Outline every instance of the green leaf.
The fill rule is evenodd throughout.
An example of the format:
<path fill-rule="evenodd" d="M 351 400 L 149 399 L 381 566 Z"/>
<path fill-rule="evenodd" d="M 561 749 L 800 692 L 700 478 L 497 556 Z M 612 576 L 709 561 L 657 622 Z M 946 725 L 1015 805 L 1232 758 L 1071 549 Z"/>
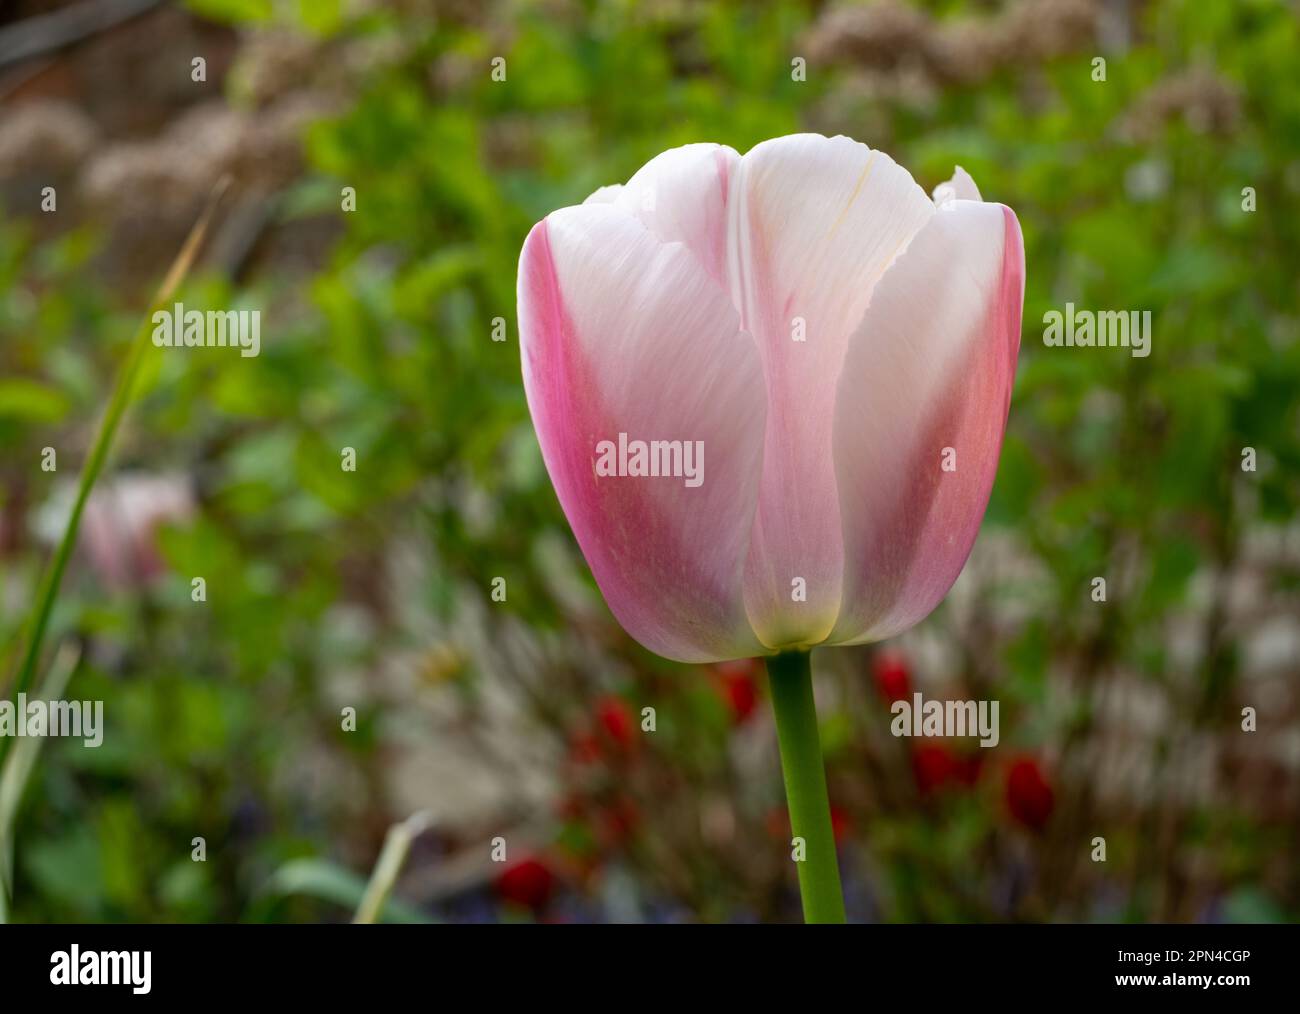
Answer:
<path fill-rule="evenodd" d="M 1243 887 L 1236 890 L 1225 899 L 1223 908 L 1226 921 L 1230 923 L 1283 923 L 1288 921 L 1285 913 L 1279 905 L 1258 888 L 1252 887 Z"/>
<path fill-rule="evenodd" d="M 0 418 L 16 419 L 34 423 L 50 424 L 60 422 L 66 414 L 69 406 L 66 398 L 58 389 L 42 383 L 24 378 L 12 378 L 0 382 Z"/>
<path fill-rule="evenodd" d="M 356 909 L 365 893 L 367 880 L 348 869 L 328 860 L 316 858 L 304 858 L 289 861 L 276 870 L 268 882 L 266 889 L 272 893 L 285 896 L 302 895 L 331 903 L 351 911 Z M 400 901 L 389 899 L 385 904 L 380 922 L 419 923 L 427 924 L 435 921 L 418 910 Z"/>
<path fill-rule="evenodd" d="M 262 23 L 269 22 L 274 14 L 273 0 L 186 0 L 186 6 L 195 13 L 213 20 L 235 24 L 242 23 Z"/>

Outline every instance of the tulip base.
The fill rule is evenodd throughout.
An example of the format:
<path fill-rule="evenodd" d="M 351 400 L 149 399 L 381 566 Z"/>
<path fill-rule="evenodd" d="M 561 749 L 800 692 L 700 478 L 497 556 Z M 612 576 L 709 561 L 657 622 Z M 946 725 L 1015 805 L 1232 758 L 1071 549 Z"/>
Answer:
<path fill-rule="evenodd" d="M 770 681 L 792 834 L 803 842 L 803 859 L 796 862 L 805 923 L 845 923 L 845 914 L 813 693 L 809 651 L 792 651 L 769 657 L 766 661 Z"/>

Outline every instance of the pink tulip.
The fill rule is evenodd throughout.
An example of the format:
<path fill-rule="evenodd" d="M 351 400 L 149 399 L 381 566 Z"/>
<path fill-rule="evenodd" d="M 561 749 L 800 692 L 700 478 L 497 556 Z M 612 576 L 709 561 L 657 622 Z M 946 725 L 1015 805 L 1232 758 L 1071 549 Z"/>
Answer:
<path fill-rule="evenodd" d="M 518 304 L 525 390 L 548 472 L 582 550 L 614 614 L 633 637 L 660 656 L 706 662 L 889 638 L 923 619 L 947 593 L 968 557 L 987 504 L 1005 428 L 1020 336 L 1024 267 L 1020 226 L 1009 207 L 983 201 L 972 179 L 961 169 L 930 198 L 890 156 L 844 137 L 801 134 L 766 141 L 742 156 L 728 147 L 697 143 L 659 154 L 622 186 L 604 187 L 579 206 L 556 210 L 531 230 L 520 257 Z M 681 451 L 661 448 L 635 462 L 636 442 L 681 441 Z M 673 465 L 672 474 L 638 475 L 648 461 Z"/>
<path fill-rule="evenodd" d="M 175 474 L 150 475 L 125 473 L 96 487 L 86 502 L 78 539 L 87 552 L 92 569 L 107 586 L 117 589 L 147 585 L 165 573 L 166 567 L 156 541 L 158 530 L 163 525 L 184 523 L 193 516 L 195 504 L 188 480 Z"/>

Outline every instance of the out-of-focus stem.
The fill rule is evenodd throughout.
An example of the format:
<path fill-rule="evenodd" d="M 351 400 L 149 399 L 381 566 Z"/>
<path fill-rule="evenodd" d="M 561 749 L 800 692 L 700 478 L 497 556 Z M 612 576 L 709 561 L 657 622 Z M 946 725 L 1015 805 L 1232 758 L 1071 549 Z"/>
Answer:
<path fill-rule="evenodd" d="M 357 924 L 372 924 L 379 918 L 404 863 L 412 841 L 430 826 L 431 819 L 428 813 L 421 811 L 406 820 L 393 825 L 389 829 L 382 849 L 353 920 Z"/>

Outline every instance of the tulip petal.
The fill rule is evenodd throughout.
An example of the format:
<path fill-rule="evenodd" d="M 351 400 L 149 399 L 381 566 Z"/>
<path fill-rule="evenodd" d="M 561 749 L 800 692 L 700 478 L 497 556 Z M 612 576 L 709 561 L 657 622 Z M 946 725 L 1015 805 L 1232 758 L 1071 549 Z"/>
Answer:
<path fill-rule="evenodd" d="M 697 143 L 668 150 L 651 159 L 619 191 L 614 200 L 620 207 L 639 218 L 654 235 L 663 242 L 681 241 L 690 248 L 713 280 L 726 288 L 727 208 L 731 180 L 740 161 L 738 153 L 729 147 L 715 144 Z"/>
<path fill-rule="evenodd" d="M 972 177 L 960 166 L 956 166 L 951 179 L 935 188 L 933 196 L 936 205 L 942 205 L 954 200 L 983 201 L 980 193 Z"/>
<path fill-rule="evenodd" d="M 583 203 L 588 204 L 604 203 L 609 204 L 615 203 L 624 187 L 620 184 L 614 184 L 600 187 L 586 198 Z"/>
<path fill-rule="evenodd" d="M 744 612 L 742 574 L 757 494 L 765 410 L 760 360 L 751 337 L 741 331 L 728 295 L 711 280 L 685 244 L 660 242 L 640 221 L 615 205 L 595 203 L 557 211 L 532 229 L 521 255 L 518 296 L 525 390 L 547 469 L 572 529 L 609 606 L 624 628 L 648 649 L 666 657 L 699 663 L 762 653 Z M 702 441 L 703 483 L 691 488 L 681 476 L 597 475 L 597 443 L 618 442 L 621 432 L 631 441 Z"/>
<path fill-rule="evenodd" d="M 881 281 L 848 350 L 836 402 L 834 444 L 845 545 L 844 606 L 829 643 L 859 643 L 891 637 L 924 618 L 950 589 L 969 555 L 991 492 L 1006 422 L 1020 339 L 1024 271 L 1022 238 L 1014 213 L 1000 204 L 954 200 L 944 204 Z"/>
<path fill-rule="evenodd" d="M 835 389 L 850 336 L 861 319 L 877 281 L 936 209 L 923 190 L 887 155 L 847 138 L 804 134 L 775 139 L 756 146 L 741 159 L 729 208 L 728 280 L 744 328 L 755 336 L 762 356 L 768 400 L 762 484 L 746 570 L 746 603 L 752 625 L 765 645 L 780 647 L 819 643 L 831 630 L 839 610 L 842 568 L 841 525 L 831 445 Z"/>

